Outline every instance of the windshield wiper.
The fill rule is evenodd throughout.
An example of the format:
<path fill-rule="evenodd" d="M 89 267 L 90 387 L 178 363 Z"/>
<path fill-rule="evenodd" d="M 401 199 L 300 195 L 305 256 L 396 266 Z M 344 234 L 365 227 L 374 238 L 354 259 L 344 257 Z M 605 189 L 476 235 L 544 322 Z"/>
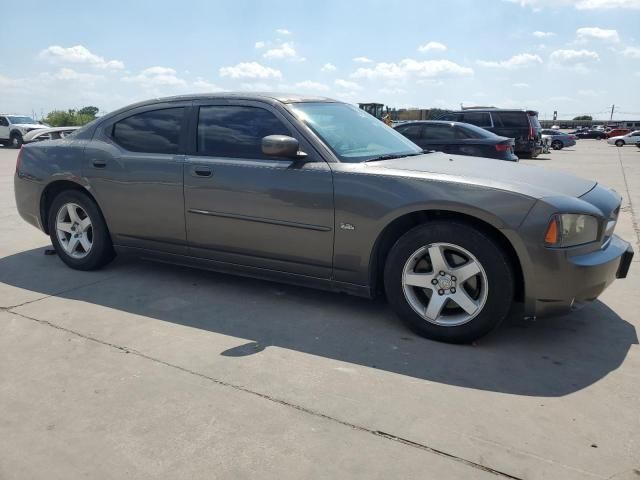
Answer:
<path fill-rule="evenodd" d="M 387 154 L 372 158 L 365 161 L 364 163 L 394 159 L 402 158 L 407 157 L 421 155 L 426 152 L 418 152 L 418 153 L 396 154 Z"/>

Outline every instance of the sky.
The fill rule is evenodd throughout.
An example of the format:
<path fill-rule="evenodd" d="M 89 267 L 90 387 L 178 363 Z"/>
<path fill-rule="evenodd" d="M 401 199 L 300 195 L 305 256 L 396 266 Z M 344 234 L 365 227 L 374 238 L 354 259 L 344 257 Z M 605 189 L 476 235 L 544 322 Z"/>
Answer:
<path fill-rule="evenodd" d="M 451 108 L 476 105 L 538 109 L 541 118 L 551 118 L 555 109 L 561 119 L 586 114 L 605 119 L 615 103 L 614 119 L 640 119 L 640 0 L 325 0 L 312 2 L 305 0 L 190 0 L 120 1 L 98 2 L 61 0 L 26 4 L 18 20 L 3 22 L 0 34 L 0 112 L 43 115 L 52 110 L 95 105 L 104 113 L 142 99 L 186 93 L 229 91 L 281 91 L 325 96 L 351 102 L 378 102 L 396 108 Z"/>

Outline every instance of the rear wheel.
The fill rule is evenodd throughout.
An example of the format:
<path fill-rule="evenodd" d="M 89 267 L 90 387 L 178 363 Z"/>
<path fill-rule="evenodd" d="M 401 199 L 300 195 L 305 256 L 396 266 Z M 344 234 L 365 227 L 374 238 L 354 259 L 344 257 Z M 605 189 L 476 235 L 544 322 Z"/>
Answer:
<path fill-rule="evenodd" d="M 623 147 L 625 144 L 626 143 L 622 140 L 617 140 L 615 143 L 616 146 L 619 147 Z"/>
<path fill-rule="evenodd" d="M 563 144 L 562 142 L 558 140 L 554 140 L 551 144 L 551 147 L 555 150 L 560 150 L 563 148 Z"/>
<path fill-rule="evenodd" d="M 111 240 L 106 224 L 98 207 L 88 195 L 76 190 L 61 192 L 53 201 L 49 210 L 48 224 L 51 241 L 61 260 L 70 267 L 79 270 L 93 270 L 98 269 L 110 262 L 114 256 Z"/>
<path fill-rule="evenodd" d="M 496 242 L 480 230 L 459 221 L 438 221 L 424 224 L 414 228 L 399 239 L 387 257 L 384 277 L 386 294 L 390 304 L 400 318 L 419 334 L 431 339 L 455 343 L 467 343 L 483 336 L 499 324 L 508 314 L 513 300 L 514 288 L 514 277 L 506 256 Z"/>

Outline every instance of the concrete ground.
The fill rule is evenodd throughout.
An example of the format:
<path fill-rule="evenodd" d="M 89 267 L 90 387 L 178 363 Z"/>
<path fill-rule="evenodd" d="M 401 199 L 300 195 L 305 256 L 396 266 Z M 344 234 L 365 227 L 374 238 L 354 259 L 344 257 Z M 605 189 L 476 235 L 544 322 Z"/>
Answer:
<path fill-rule="evenodd" d="M 640 479 L 640 351 L 637 330 L 640 326 L 640 255 L 636 255 L 628 280 L 615 282 L 600 300 L 569 316 L 528 322 L 515 318 L 473 346 L 456 346 L 427 341 L 406 330 L 382 302 L 163 265 L 119 259 L 101 272 L 80 272 L 67 269 L 56 256 L 42 255 L 49 239 L 17 217 L 12 191 L 16 151 L 0 148 L 0 479 L 245 478 L 399 478 Z M 640 150 L 632 146 L 619 149 L 598 141 L 580 140 L 577 146 L 525 162 L 597 179 L 625 196 L 618 233 L 640 246 Z"/>

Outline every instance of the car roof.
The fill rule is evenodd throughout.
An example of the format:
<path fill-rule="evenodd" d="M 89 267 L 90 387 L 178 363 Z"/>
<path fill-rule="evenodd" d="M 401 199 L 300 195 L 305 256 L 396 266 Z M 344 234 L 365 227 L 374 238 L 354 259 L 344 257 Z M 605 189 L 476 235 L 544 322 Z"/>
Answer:
<path fill-rule="evenodd" d="M 221 92 L 217 93 L 211 93 L 189 94 L 174 96 L 154 98 L 134 104 L 137 106 L 141 106 L 149 104 L 179 101 L 217 99 L 232 99 L 269 101 L 273 102 L 288 103 L 313 102 L 337 102 L 339 101 L 324 97 L 277 92 Z"/>
<path fill-rule="evenodd" d="M 449 121 L 441 120 L 411 120 L 405 121 L 394 126 L 398 127 L 404 125 L 415 124 L 444 124 L 454 126 L 464 126 L 469 124 L 462 122 Z"/>
<path fill-rule="evenodd" d="M 281 103 L 321 102 L 334 103 L 343 103 L 336 100 L 324 97 L 294 94 L 279 92 L 220 92 L 218 93 L 209 93 L 187 94 L 173 96 L 152 98 L 132 104 L 126 105 L 103 116 L 99 119 L 107 119 L 126 111 L 141 107 L 164 103 L 178 102 L 187 101 L 225 99 L 262 101 L 270 104 Z"/>
<path fill-rule="evenodd" d="M 477 112 L 521 112 L 538 115 L 538 112 L 534 110 L 524 109 L 514 109 L 494 107 L 470 107 L 460 110 L 454 110 L 447 113 L 454 113 Z"/>

